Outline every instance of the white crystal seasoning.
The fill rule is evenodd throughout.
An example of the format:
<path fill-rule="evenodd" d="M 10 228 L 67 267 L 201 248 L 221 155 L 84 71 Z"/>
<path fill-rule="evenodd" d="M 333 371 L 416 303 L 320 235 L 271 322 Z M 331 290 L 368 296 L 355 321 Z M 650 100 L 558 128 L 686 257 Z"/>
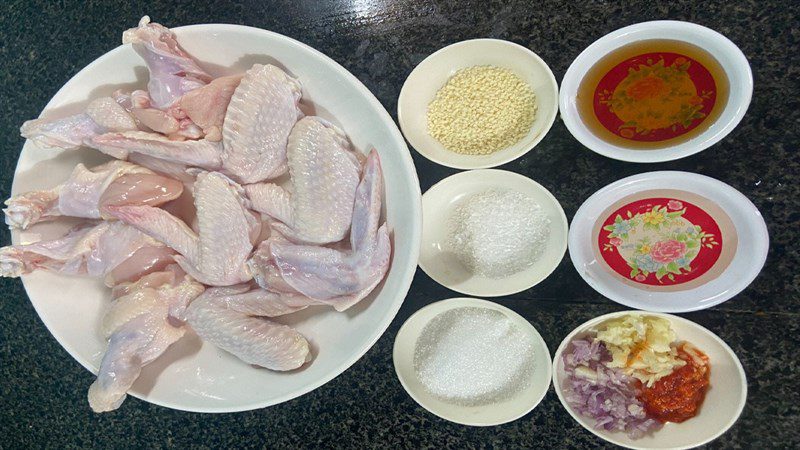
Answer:
<path fill-rule="evenodd" d="M 530 387 L 534 366 L 534 351 L 528 335 L 520 329 L 502 312 L 483 307 L 461 307 L 445 311 L 432 319 L 423 329 L 415 345 L 414 358 L 415 373 L 422 385 L 429 393 L 443 401 L 464 406 L 478 406 L 508 399 Z"/>
<path fill-rule="evenodd" d="M 457 206 L 447 222 L 448 234 L 446 245 L 465 267 L 475 274 L 493 278 L 502 278 L 519 272 L 533 265 L 544 253 L 550 233 L 550 220 L 539 204 L 525 194 L 511 190 L 497 190 L 493 189 L 472 195 L 465 199 Z"/>

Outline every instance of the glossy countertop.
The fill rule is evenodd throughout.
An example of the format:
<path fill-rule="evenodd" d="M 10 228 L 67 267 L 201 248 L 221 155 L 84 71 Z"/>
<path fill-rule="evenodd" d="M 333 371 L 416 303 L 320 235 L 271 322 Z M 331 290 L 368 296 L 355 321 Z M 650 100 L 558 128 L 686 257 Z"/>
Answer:
<path fill-rule="evenodd" d="M 752 103 L 743 121 L 730 135 L 706 151 L 679 161 L 648 165 L 618 162 L 590 152 L 573 139 L 560 119 L 533 152 L 501 167 L 531 177 L 556 195 L 570 220 L 581 203 L 596 190 L 622 177 L 653 170 L 684 170 L 712 176 L 740 190 L 762 211 L 772 243 L 765 268 L 752 285 L 731 300 L 712 309 L 681 315 L 712 330 L 729 344 L 741 360 L 749 381 L 749 399 L 740 419 L 729 432 L 708 446 L 716 448 L 800 448 L 800 368 L 798 361 L 800 322 L 800 92 L 798 54 L 800 3 L 774 0 L 653 2 L 647 1 L 520 1 L 323 0 L 317 1 L 158 1 L 146 8 L 133 1 L 5 1 L 0 7 L 0 188 L 7 199 L 22 141 L 17 130 L 23 121 L 37 116 L 52 95 L 82 67 L 119 44 L 121 33 L 147 14 L 166 27 L 211 22 L 244 24 L 275 31 L 309 44 L 336 60 L 362 81 L 396 119 L 397 98 L 404 79 L 420 60 L 447 44 L 479 36 L 506 39 L 528 47 L 545 59 L 560 82 L 571 61 L 594 40 L 622 26 L 653 19 L 687 20 L 714 28 L 739 45 L 751 63 L 755 84 Z M 285 448 L 461 448 L 490 447 L 599 448 L 607 446 L 570 418 L 551 389 L 537 409 L 513 423 L 477 429 L 445 422 L 417 405 L 402 389 L 392 366 L 392 343 L 401 324 L 415 311 L 431 302 L 460 295 L 440 286 L 418 270 L 406 301 L 389 329 L 369 352 L 341 376 L 305 396 L 266 409 L 234 414 L 208 415 L 174 411 L 130 398 L 115 412 L 96 416 L 87 405 L 86 390 L 94 377 L 67 354 L 39 320 L 19 280 L 0 278 L 0 448 L 183 448 L 252 447 Z M 539 330 L 552 352 L 574 327 L 596 316 L 625 308 L 600 296 L 579 277 L 567 255 L 553 274 L 535 288 L 495 300 L 524 316 Z M 434 165 L 411 149 L 423 192 L 436 182 L 458 171 Z M 2 245 L 9 244 L 9 233 L 3 232 Z"/>

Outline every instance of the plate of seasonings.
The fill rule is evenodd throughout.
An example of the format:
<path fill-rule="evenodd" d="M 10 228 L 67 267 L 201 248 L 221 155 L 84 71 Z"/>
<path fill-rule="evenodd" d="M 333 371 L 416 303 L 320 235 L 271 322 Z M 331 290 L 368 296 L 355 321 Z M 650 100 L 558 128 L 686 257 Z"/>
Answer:
<path fill-rule="evenodd" d="M 398 121 L 405 136 L 418 152 L 432 161 L 450 167 L 462 169 L 490 168 L 509 162 L 525 154 L 541 141 L 552 126 L 558 111 L 558 86 L 552 72 L 544 61 L 529 49 L 511 42 L 493 39 L 475 39 L 452 44 L 430 55 L 415 68 L 404 83 L 398 101 Z"/>
<path fill-rule="evenodd" d="M 631 449 L 689 449 L 705 444 L 725 433 L 737 420 L 745 407 L 748 392 L 747 377 L 737 355 L 722 339 L 709 330 L 684 318 L 662 313 L 629 310 L 607 314 L 587 321 L 566 336 L 555 352 L 553 363 L 553 385 L 559 400 L 572 418 L 595 435 L 611 443 Z"/>
<path fill-rule="evenodd" d="M 423 227 L 422 246 L 419 265 L 434 280 L 448 288 L 465 294 L 486 297 L 509 295 L 530 288 L 545 279 L 561 262 L 567 247 L 568 227 L 566 217 L 558 201 L 547 189 L 530 179 L 516 173 L 493 169 L 485 169 L 459 173 L 443 180 L 432 187 L 423 196 Z"/>
<path fill-rule="evenodd" d="M 431 304 L 419 310 L 404 323 L 395 340 L 393 355 L 395 370 L 402 385 L 415 401 L 430 412 L 449 421 L 471 426 L 492 426 L 516 420 L 535 408 L 547 392 L 552 374 L 550 354 L 545 342 L 537 331 L 526 319 L 507 308 L 488 301 L 468 298 L 454 298 Z"/>

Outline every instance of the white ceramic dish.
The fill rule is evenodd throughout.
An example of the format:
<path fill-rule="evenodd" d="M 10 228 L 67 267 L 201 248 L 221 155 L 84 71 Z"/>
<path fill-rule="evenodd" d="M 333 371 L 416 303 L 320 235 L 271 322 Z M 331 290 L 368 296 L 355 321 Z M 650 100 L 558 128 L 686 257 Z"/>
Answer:
<path fill-rule="evenodd" d="M 631 162 L 652 163 L 679 159 L 699 152 L 720 141 L 736 127 L 746 113 L 752 97 L 753 81 L 751 70 L 747 59 L 738 47 L 722 34 L 697 24 L 678 21 L 651 21 L 625 27 L 603 36 L 579 54 L 567 70 L 561 85 L 559 108 L 565 124 L 574 137 L 590 150 L 611 158 Z M 716 58 L 728 76 L 730 85 L 728 102 L 720 116 L 707 130 L 687 141 L 667 148 L 647 150 L 634 150 L 618 146 L 599 138 L 588 129 L 581 118 L 576 105 L 576 97 L 580 83 L 593 65 L 604 56 L 620 47 L 634 42 L 649 39 L 666 39 L 681 40 L 705 49 Z"/>
<path fill-rule="evenodd" d="M 728 300 L 746 288 L 756 277 L 765 263 L 769 246 L 769 236 L 764 220 L 757 208 L 742 194 L 727 184 L 706 176 L 685 172 L 662 171 L 640 174 L 617 181 L 601 189 L 587 199 L 574 215 L 569 235 L 569 247 L 570 257 L 576 269 L 588 284 L 600 293 L 614 301 L 632 308 L 664 312 L 686 312 L 708 308 Z M 599 244 L 611 234 L 598 226 L 612 217 L 617 206 L 624 208 L 629 202 L 641 202 L 645 210 L 649 209 L 645 200 L 653 198 L 662 200 L 650 203 L 667 207 L 669 201 L 676 201 L 688 211 L 702 209 L 719 227 L 712 237 L 721 245 L 708 240 L 699 246 L 699 252 L 687 267 L 693 271 L 689 277 L 676 275 L 674 284 L 667 276 L 662 278 L 663 285 L 649 275 L 645 285 L 631 277 L 632 266 L 624 265 L 617 272 L 611 267 L 622 247 L 607 249 Z M 683 248 L 680 243 L 660 244 L 656 247 L 656 241 L 672 241 L 664 235 L 650 240 L 650 262 L 645 255 L 637 255 L 632 261 L 661 264 L 652 259 L 668 259 L 679 254 L 682 249 L 689 255 L 692 249 L 687 240 Z M 630 234 L 625 244 L 638 245 L 637 240 L 646 233 L 641 225 L 632 227 L 639 235 Z M 690 223 L 706 226 L 708 222 L 697 221 L 696 217 L 704 218 L 702 214 L 696 211 Z M 625 264 L 632 259 L 620 257 Z M 681 210 L 667 208 L 668 213 Z M 664 233 L 668 231 L 662 222 Z"/>
<path fill-rule="evenodd" d="M 402 87 L 398 101 L 398 120 L 404 135 L 415 149 L 422 155 L 432 161 L 450 167 L 461 169 L 473 169 L 494 167 L 516 159 L 528 152 L 542 140 L 552 126 L 558 110 L 558 85 L 548 65 L 537 55 L 527 48 L 508 41 L 493 39 L 477 39 L 459 42 L 440 49 L 423 60 L 411 73 Z M 526 137 L 512 146 L 489 155 L 464 155 L 449 151 L 427 132 L 427 108 L 439 89 L 459 70 L 477 65 L 490 65 L 508 69 L 527 82 L 534 92 L 538 109 L 530 131 Z"/>
<path fill-rule="evenodd" d="M 341 125 L 359 151 L 366 152 L 374 146 L 380 154 L 385 176 L 385 212 L 393 237 L 393 257 L 386 281 L 368 298 L 346 313 L 337 313 L 330 309 L 316 308 L 286 317 L 286 322 L 296 326 L 311 342 L 314 359 L 307 367 L 290 373 L 280 373 L 255 368 L 191 335 L 172 347 L 160 359 L 145 367 L 130 394 L 149 402 L 176 409 L 203 412 L 232 412 L 264 407 L 288 400 L 313 390 L 340 374 L 361 357 L 380 337 L 397 312 L 408 290 L 416 269 L 421 231 L 420 194 L 415 168 L 401 134 L 377 99 L 351 74 L 325 55 L 299 42 L 272 32 L 243 26 L 213 24 L 174 28 L 181 45 L 214 76 L 242 72 L 255 63 L 273 62 L 280 65 L 302 81 L 304 102 L 321 115 Z M 37 313 L 58 341 L 81 365 L 96 373 L 105 345 L 98 326 L 111 292 L 97 280 L 58 276 L 46 272 L 23 276 L 23 282 Z M 89 99 L 108 94 L 118 88 L 141 88 L 145 86 L 147 73 L 143 62 L 130 46 L 122 46 L 103 55 L 72 78 L 53 98 L 43 112 L 42 116 L 62 116 L 82 110 Z M 14 194 L 34 189 L 50 188 L 67 177 L 77 163 L 101 162 L 96 152 L 89 150 L 61 153 L 44 151 L 27 141 L 20 156 L 12 190 Z M 64 224 L 51 223 L 30 231 L 47 238 L 64 232 Z M 28 238 L 14 232 L 13 241 L 17 243 Z M 88 389 L 84 386 L 62 386 L 66 389 Z"/>
<path fill-rule="evenodd" d="M 423 233 L 419 265 L 430 277 L 447 288 L 465 294 L 486 297 L 493 297 L 513 294 L 534 286 L 551 274 L 561 261 L 567 248 L 568 226 L 567 219 L 557 199 L 544 187 L 532 180 L 517 173 L 494 169 L 485 169 L 459 173 L 451 176 L 432 186 L 423 196 Z M 469 196 L 489 189 L 511 190 L 523 193 L 537 202 L 550 219 L 550 236 L 545 251 L 533 265 L 522 271 L 500 279 L 488 278 L 471 273 L 447 247 L 448 219 L 460 202 Z"/>
<path fill-rule="evenodd" d="M 396 373 L 401 383 L 410 396 L 421 406 L 437 416 L 455 423 L 474 426 L 491 426 L 509 422 L 518 419 L 534 409 L 544 397 L 549 387 L 552 371 L 549 351 L 544 341 L 536 329 L 525 318 L 505 307 L 489 301 L 469 298 L 453 298 L 431 304 L 419 310 L 404 323 L 395 339 L 393 358 Z M 492 309 L 503 313 L 520 329 L 527 333 L 534 351 L 534 369 L 530 385 L 522 392 L 510 399 L 493 404 L 471 407 L 455 405 L 442 401 L 428 393 L 419 381 L 414 369 L 414 351 L 417 340 L 425 326 L 436 316 L 446 311 L 461 307 L 478 307 Z"/>
<path fill-rule="evenodd" d="M 740 415 L 745 405 L 747 396 L 747 381 L 742 365 L 730 347 L 711 331 L 684 318 L 665 314 L 634 311 L 623 311 L 600 316 L 579 326 L 564 339 L 556 351 L 553 361 L 553 384 L 559 399 L 564 407 L 575 420 L 598 437 L 614 444 L 633 449 L 683 449 L 695 447 L 709 442 L 720 436 L 734 424 Z M 591 330 L 603 322 L 627 314 L 632 314 L 656 316 L 669 320 L 679 340 L 684 340 L 692 343 L 709 357 L 710 365 L 710 386 L 698 415 L 682 423 L 668 423 L 661 429 L 648 436 L 633 440 L 622 432 L 611 432 L 595 429 L 591 418 L 581 415 L 570 407 L 565 400 L 562 388 L 566 377 L 563 366 L 562 355 L 570 342 L 577 336 Z"/>

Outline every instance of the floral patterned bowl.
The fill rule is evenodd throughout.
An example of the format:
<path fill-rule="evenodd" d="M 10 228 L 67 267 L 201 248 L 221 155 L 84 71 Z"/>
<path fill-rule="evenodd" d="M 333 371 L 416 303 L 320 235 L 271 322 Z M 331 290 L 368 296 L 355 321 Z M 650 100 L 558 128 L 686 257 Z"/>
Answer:
<path fill-rule="evenodd" d="M 639 309 L 664 312 L 683 312 L 704 309 L 728 300 L 749 285 L 761 270 L 766 259 L 769 241 L 766 226 L 758 210 L 746 197 L 730 186 L 709 177 L 685 172 L 651 172 L 623 179 L 603 188 L 593 195 L 579 208 L 572 222 L 569 237 L 569 254 L 580 275 L 597 291 L 616 302 Z"/>
<path fill-rule="evenodd" d="M 590 150 L 608 157 L 624 161 L 648 163 L 676 160 L 699 152 L 720 141 L 736 127 L 746 112 L 752 97 L 753 79 L 749 63 L 740 49 L 722 34 L 703 26 L 687 22 L 665 20 L 640 23 L 619 29 L 603 36 L 579 54 L 568 69 L 561 84 L 559 99 L 559 110 L 566 126 L 572 135 Z M 702 121 L 708 113 L 708 120 L 714 120 L 703 131 L 687 140 L 676 141 L 668 146 L 646 150 L 629 148 L 617 143 L 613 143 L 596 135 L 579 114 L 579 89 L 582 81 L 600 59 L 623 46 L 645 40 L 676 40 L 697 47 L 709 53 L 725 73 L 729 83 L 727 101 L 719 111 L 713 114 L 702 106 L 714 90 L 709 90 L 708 77 L 691 81 L 685 76 L 689 63 L 686 57 L 677 54 L 659 53 L 660 59 L 642 71 L 626 72 L 634 74 L 618 84 L 636 83 L 636 75 L 644 77 L 651 73 L 658 76 L 649 79 L 671 79 L 675 84 L 669 91 L 690 99 L 688 104 L 661 104 L 664 117 L 651 117 L 648 124 L 636 124 L 634 111 L 629 111 L 623 98 L 620 104 L 610 97 L 608 90 L 600 91 L 600 103 L 606 103 L 615 113 L 614 121 L 620 121 L 619 135 L 627 139 L 634 138 L 634 128 L 651 137 L 658 135 L 665 139 L 675 135 L 676 127 L 691 128 L 692 121 Z M 658 87 L 641 83 L 641 78 L 637 86 L 629 86 L 628 92 L 644 89 L 641 95 Z M 664 121 L 665 117 L 677 118 L 677 122 Z"/>

